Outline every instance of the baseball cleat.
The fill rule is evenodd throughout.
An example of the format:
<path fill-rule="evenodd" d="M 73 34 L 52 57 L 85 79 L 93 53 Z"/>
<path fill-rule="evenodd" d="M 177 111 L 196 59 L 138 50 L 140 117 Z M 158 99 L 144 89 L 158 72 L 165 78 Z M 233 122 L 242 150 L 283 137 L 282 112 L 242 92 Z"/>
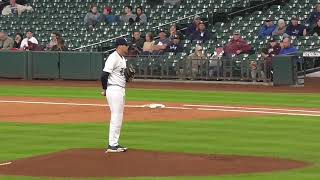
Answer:
<path fill-rule="evenodd" d="M 110 152 L 114 153 L 113 152 L 119 153 L 117 152 L 126 152 L 127 150 L 127 148 L 125 147 L 119 146 L 121 145 L 115 146 L 111 146 L 109 145 L 106 151 L 106 153 Z"/>

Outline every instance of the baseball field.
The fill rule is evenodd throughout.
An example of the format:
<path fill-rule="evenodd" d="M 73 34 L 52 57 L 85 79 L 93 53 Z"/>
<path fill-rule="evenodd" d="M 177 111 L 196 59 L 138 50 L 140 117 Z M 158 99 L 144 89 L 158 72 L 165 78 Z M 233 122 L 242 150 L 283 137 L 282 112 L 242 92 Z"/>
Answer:
<path fill-rule="evenodd" d="M 306 80 L 306 86 L 297 88 L 229 85 L 150 83 L 131 83 L 127 89 L 126 94 L 125 120 L 122 131 L 120 143 L 128 147 L 129 152 L 109 155 L 104 153 L 107 141 L 108 123 L 110 114 L 104 97 L 100 96 L 100 82 L 71 81 L 40 81 L 0 80 L 0 180 L 69 180 L 136 179 L 147 180 L 151 179 L 168 180 L 271 180 L 320 180 L 320 84 L 318 79 Z M 166 108 L 148 108 L 151 103 L 164 104 Z"/>

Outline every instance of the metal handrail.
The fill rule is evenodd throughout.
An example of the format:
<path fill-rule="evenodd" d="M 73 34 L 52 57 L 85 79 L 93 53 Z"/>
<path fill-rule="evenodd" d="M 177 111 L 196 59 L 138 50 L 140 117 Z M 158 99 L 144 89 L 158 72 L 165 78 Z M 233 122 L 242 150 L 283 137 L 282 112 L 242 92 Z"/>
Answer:
<path fill-rule="evenodd" d="M 101 44 L 107 42 L 114 40 L 121 37 L 125 37 L 129 35 L 128 33 L 117 37 L 112 38 L 99 42 L 91 44 L 90 44 L 83 46 L 73 49 L 72 49 L 73 51 L 85 48 L 90 47 Z M 200 14 L 202 14 L 208 11 L 204 11 L 202 12 L 201 12 L 179 19 L 169 22 L 170 23 L 161 24 L 157 26 L 152 27 L 152 29 L 156 29 L 164 26 L 172 24 L 176 22 L 190 18 Z M 105 52 L 105 53 L 113 50 L 115 49 L 111 49 Z"/>

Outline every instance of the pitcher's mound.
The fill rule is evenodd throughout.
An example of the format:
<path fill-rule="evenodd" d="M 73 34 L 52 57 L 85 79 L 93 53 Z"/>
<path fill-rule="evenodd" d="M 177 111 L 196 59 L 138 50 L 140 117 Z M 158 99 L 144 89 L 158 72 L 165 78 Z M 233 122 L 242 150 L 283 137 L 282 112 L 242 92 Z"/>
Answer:
<path fill-rule="evenodd" d="M 216 155 L 198 155 L 174 153 L 168 153 L 154 152 L 135 150 L 130 150 L 124 153 L 111 153 L 105 154 L 104 150 L 90 149 L 74 149 L 42 156 L 33 157 L 15 161 L 5 166 L 0 166 L 0 174 L 11 175 L 37 176 L 60 177 L 125 177 L 148 176 L 205 176 L 242 173 L 265 172 L 279 170 L 284 170 L 296 168 L 301 168 L 307 165 L 303 162 L 263 157 L 224 156 Z"/>

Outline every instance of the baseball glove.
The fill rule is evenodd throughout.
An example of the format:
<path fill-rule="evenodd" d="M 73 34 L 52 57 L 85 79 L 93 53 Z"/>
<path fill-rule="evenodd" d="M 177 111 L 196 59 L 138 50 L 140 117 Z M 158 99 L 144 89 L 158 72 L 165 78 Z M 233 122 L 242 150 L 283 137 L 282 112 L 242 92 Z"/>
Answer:
<path fill-rule="evenodd" d="M 131 82 L 133 79 L 135 74 L 135 70 L 131 64 L 129 65 L 128 65 L 124 72 L 124 74 L 126 78 L 126 82 Z"/>

